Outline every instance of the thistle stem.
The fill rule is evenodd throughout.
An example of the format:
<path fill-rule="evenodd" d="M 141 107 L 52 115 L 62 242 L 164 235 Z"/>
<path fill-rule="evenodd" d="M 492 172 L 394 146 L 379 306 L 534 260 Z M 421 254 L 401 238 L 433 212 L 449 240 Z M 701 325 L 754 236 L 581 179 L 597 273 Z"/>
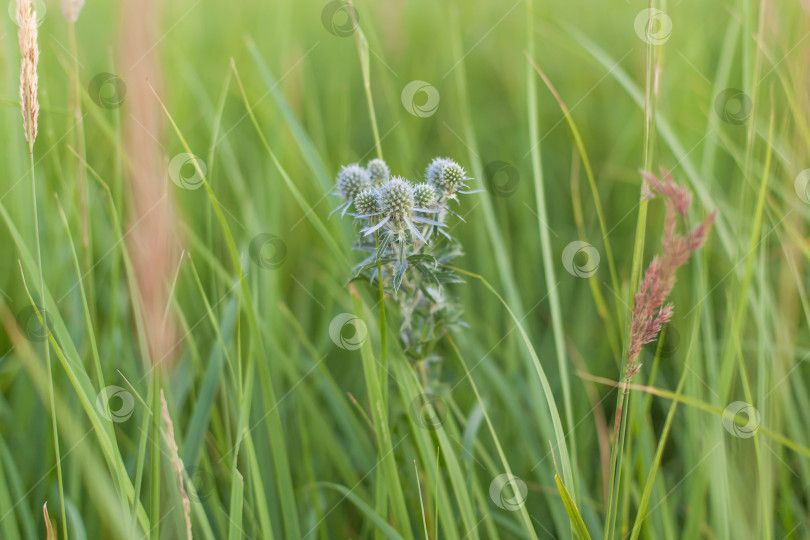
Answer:
<path fill-rule="evenodd" d="M 382 367 L 380 377 L 384 411 L 388 409 L 388 387 L 387 380 L 388 366 L 387 343 L 387 331 L 382 268 L 379 258 L 377 258 L 377 271 L 379 291 L 379 316 L 380 338 L 380 363 Z M 375 230 L 375 247 L 379 250 L 379 232 Z"/>

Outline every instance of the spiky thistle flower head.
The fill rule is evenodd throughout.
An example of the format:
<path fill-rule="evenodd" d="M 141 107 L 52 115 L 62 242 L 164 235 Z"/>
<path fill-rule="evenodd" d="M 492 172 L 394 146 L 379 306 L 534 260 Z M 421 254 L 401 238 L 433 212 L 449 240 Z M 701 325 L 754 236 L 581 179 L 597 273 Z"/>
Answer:
<path fill-rule="evenodd" d="M 376 184 L 387 181 L 390 176 L 390 170 L 386 162 L 379 158 L 371 159 L 367 164 L 366 169 L 372 182 Z"/>
<path fill-rule="evenodd" d="M 452 162 L 442 167 L 437 184 L 437 188 L 448 197 L 452 197 L 456 190 L 463 185 L 466 175 L 465 169 L 455 162 Z"/>
<path fill-rule="evenodd" d="M 355 198 L 354 203 L 355 207 L 361 216 L 368 216 L 376 214 L 380 212 L 379 199 L 379 194 L 377 189 L 373 187 L 363 189 Z"/>
<path fill-rule="evenodd" d="M 429 183 L 425 182 L 416 185 L 414 188 L 414 198 L 416 206 L 423 209 L 430 208 L 436 202 L 437 196 L 435 188 Z"/>
<path fill-rule="evenodd" d="M 371 182 L 368 171 L 356 163 L 342 167 L 337 176 L 336 184 L 339 192 L 346 200 L 350 202 L 354 200 L 357 195 L 366 188 L 371 187 Z"/>
<path fill-rule="evenodd" d="M 412 218 L 415 205 L 414 192 L 414 186 L 407 180 L 399 176 L 393 176 L 384 184 L 380 188 L 379 202 L 380 210 L 392 223 L 397 224 L 401 222 Z"/>
<path fill-rule="evenodd" d="M 437 157 L 432 160 L 426 169 L 425 176 L 426 181 L 436 186 L 439 186 L 439 181 L 443 168 L 448 165 L 454 163 L 454 161 L 448 158 Z"/>

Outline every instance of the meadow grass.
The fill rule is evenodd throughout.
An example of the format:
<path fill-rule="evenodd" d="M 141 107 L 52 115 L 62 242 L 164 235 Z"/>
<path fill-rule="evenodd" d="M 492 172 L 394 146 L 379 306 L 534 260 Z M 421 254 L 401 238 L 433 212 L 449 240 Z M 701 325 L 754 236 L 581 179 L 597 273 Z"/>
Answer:
<path fill-rule="evenodd" d="M 0 270 L 0 539 L 188 538 L 188 522 L 195 538 L 664 538 L 806 538 L 810 533 L 810 397 L 807 282 L 810 143 L 808 76 L 810 13 L 804 2 L 670 2 L 601 4 L 588 2 L 312 2 L 264 3 L 143 2 L 146 21 L 124 16 L 139 3 L 88 3 L 71 23 L 51 0 L 38 31 L 38 133 L 30 155 L 19 104 L 20 57 L 15 20 L 2 17 L 0 236 L 5 263 Z M 352 268 L 366 256 L 352 249 L 360 226 L 336 213 L 335 177 L 343 164 L 384 158 L 393 172 L 419 182 L 434 156 L 451 156 L 473 177 L 446 227 L 465 252 L 444 269 L 465 281 L 444 286 L 461 308 L 463 324 L 440 336 L 429 363 L 402 347 L 400 299 L 379 283 L 352 279 Z M 663 168 L 692 193 L 689 229 L 718 212 L 706 242 L 679 271 L 671 296 L 675 316 L 639 355 L 640 372 L 627 377 L 634 297 L 664 234 L 665 202 L 644 196 L 641 172 Z"/>

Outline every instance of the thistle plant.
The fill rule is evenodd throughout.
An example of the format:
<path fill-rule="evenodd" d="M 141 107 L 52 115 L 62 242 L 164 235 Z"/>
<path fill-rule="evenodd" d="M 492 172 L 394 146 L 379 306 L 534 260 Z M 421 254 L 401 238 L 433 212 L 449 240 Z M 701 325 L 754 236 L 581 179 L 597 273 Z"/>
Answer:
<path fill-rule="evenodd" d="M 426 168 L 424 181 L 415 184 L 403 176 L 391 175 L 390 168 L 382 159 L 373 159 L 363 167 L 356 163 L 342 167 L 336 178 L 336 193 L 344 199 L 335 210 L 353 217 L 359 228 L 355 249 L 368 254 L 353 270 L 352 280 L 366 279 L 396 299 L 402 319 L 400 338 L 406 355 L 415 362 L 428 362 L 439 358 L 432 354 L 436 344 L 451 326 L 464 324 L 460 321 L 461 310 L 445 288 L 447 284 L 463 281 L 447 266 L 453 259 L 462 254 L 461 245 L 448 233 L 447 220 L 452 215 L 463 221 L 450 207 L 450 202 L 458 203 L 458 194 L 468 194 L 466 172 L 457 162 L 447 158 L 436 158 Z"/>

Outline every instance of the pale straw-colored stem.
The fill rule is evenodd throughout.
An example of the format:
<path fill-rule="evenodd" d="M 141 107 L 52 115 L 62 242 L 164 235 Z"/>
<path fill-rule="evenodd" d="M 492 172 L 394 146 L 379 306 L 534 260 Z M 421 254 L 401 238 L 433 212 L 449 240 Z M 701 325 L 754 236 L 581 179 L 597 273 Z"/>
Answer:
<path fill-rule="evenodd" d="M 167 440 L 170 450 L 170 458 L 178 479 L 179 490 L 182 502 L 186 527 L 187 539 L 192 540 L 192 529 L 190 517 L 190 500 L 184 487 L 183 473 L 184 465 L 182 460 L 179 456 L 178 447 L 175 440 L 173 425 L 168 409 L 167 403 L 162 388 L 160 394 L 163 420 L 166 425 L 166 434 Z"/>

